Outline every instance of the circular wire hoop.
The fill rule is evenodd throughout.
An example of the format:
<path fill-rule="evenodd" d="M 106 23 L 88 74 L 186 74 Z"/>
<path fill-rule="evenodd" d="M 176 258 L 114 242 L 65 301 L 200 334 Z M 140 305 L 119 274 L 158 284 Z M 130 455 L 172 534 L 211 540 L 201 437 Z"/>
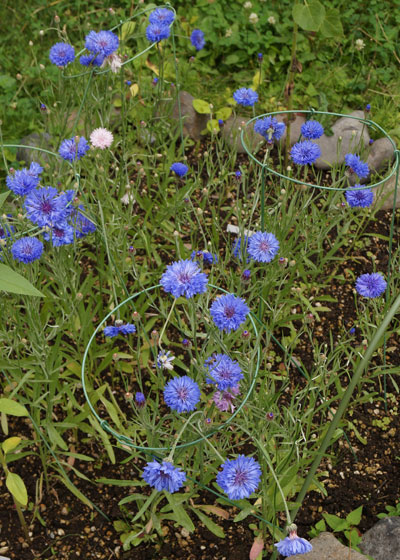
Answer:
<path fill-rule="evenodd" d="M 400 164 L 400 155 L 395 143 L 380 125 L 369 119 L 364 119 L 355 116 L 338 113 L 321 111 L 312 109 L 308 110 L 289 110 L 272 112 L 259 115 L 248 120 L 241 132 L 241 142 L 248 156 L 258 165 L 275 176 L 288 181 L 307 187 L 330 191 L 346 191 L 346 187 L 336 187 L 311 184 L 282 174 L 270 167 L 258 159 L 251 151 L 247 145 L 245 136 L 247 127 L 259 119 L 266 117 L 280 115 L 306 114 L 312 117 L 318 115 L 324 115 L 354 119 L 366 126 L 374 129 L 383 134 L 386 139 L 390 142 L 393 147 L 395 156 L 394 163 L 390 169 L 390 173 L 379 182 L 359 187 L 358 190 L 373 189 L 386 182 L 396 173 Z"/>
<path fill-rule="evenodd" d="M 112 315 L 124 306 L 143 294 L 160 288 L 162 284 L 158 284 L 135 293 L 123 301 L 105 316 L 93 332 L 85 349 L 82 362 L 81 371 L 81 378 L 84 395 L 92 413 L 99 423 L 102 429 L 117 439 L 122 444 L 138 451 L 149 452 L 167 452 L 171 450 L 172 446 L 166 447 L 147 447 L 136 445 L 132 439 L 124 435 L 119 433 L 110 426 L 107 420 L 100 418 L 90 400 L 87 387 L 86 376 L 85 370 L 89 352 L 92 343 L 102 327 Z M 261 360 L 261 354 L 260 345 L 257 345 L 257 349 L 256 354 L 257 358 L 254 372 L 247 392 L 244 396 L 240 404 L 227 420 L 215 429 L 210 431 L 191 441 L 176 445 L 174 449 L 184 449 L 200 443 L 228 426 L 241 411 L 250 397 L 256 382 L 258 376 Z M 250 312 L 249 317 L 257 339 L 259 332 L 256 325 L 255 319 Z M 231 293 L 215 285 L 209 284 L 210 288 L 215 289 L 225 294 Z"/>

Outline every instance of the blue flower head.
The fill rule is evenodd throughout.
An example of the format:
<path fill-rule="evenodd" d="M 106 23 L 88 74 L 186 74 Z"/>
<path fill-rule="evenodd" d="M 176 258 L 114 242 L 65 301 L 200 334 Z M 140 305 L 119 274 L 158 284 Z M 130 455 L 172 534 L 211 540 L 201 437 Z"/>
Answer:
<path fill-rule="evenodd" d="M 71 139 L 67 139 L 62 142 L 59 149 L 59 153 L 62 158 L 68 161 L 73 161 L 76 159 L 81 159 L 86 153 L 90 148 L 89 144 L 83 136 L 78 139 L 78 137 L 72 137 Z"/>
<path fill-rule="evenodd" d="M 37 187 L 40 181 L 39 175 L 42 173 L 43 169 L 38 163 L 32 162 L 29 169 L 25 168 L 15 171 L 13 174 L 9 174 L 6 178 L 6 183 L 9 189 L 13 191 L 17 195 L 22 196 L 26 195 Z"/>
<path fill-rule="evenodd" d="M 232 294 L 227 294 L 218 297 L 211 306 L 210 313 L 214 322 L 218 329 L 228 332 L 234 331 L 238 329 L 242 323 L 244 323 L 247 315 L 250 311 L 244 300 Z"/>
<path fill-rule="evenodd" d="M 258 100 L 258 94 L 254 90 L 245 88 L 240 88 L 233 93 L 233 97 L 236 102 L 240 105 L 247 106 L 253 106 Z"/>
<path fill-rule="evenodd" d="M 222 471 L 218 473 L 216 480 L 218 484 L 231 500 L 236 500 L 248 498 L 257 489 L 261 476 L 261 469 L 259 464 L 253 457 L 247 457 L 243 455 L 239 455 L 236 460 L 226 460 L 222 467 Z"/>
<path fill-rule="evenodd" d="M 357 184 L 347 189 L 345 195 L 347 202 L 350 207 L 370 207 L 373 201 L 374 197 L 373 191 L 370 189 L 361 189 L 361 184 Z"/>
<path fill-rule="evenodd" d="M 71 244 L 74 242 L 74 231 L 73 227 L 65 223 L 65 224 L 59 226 L 53 227 L 50 232 L 46 232 L 42 235 L 46 241 L 51 241 L 53 246 L 61 246 Z"/>
<path fill-rule="evenodd" d="M 165 490 L 170 493 L 174 493 L 180 489 L 186 479 L 186 473 L 179 468 L 173 466 L 173 464 L 165 460 L 161 463 L 155 460 L 148 463 L 144 469 L 142 477 L 149 485 L 159 491 Z"/>
<path fill-rule="evenodd" d="M 84 208 L 81 204 L 78 209 L 73 212 L 71 216 L 71 222 L 75 230 L 75 237 L 78 239 L 85 237 L 87 235 L 96 231 L 96 225 L 83 214 L 80 210 L 84 211 Z"/>
<path fill-rule="evenodd" d="M 180 177 L 185 176 L 188 171 L 188 166 L 184 164 L 179 162 L 176 162 L 171 165 L 170 170 Z"/>
<path fill-rule="evenodd" d="M 266 139 L 268 143 L 273 143 L 273 140 L 279 140 L 283 134 L 285 130 L 285 124 L 277 121 L 275 117 L 270 116 L 257 120 L 254 125 L 254 131 L 262 136 Z"/>
<path fill-rule="evenodd" d="M 311 164 L 315 162 L 321 155 L 321 150 L 319 146 L 315 143 L 309 140 L 304 140 L 293 145 L 290 154 L 292 159 L 295 164 L 302 165 Z"/>
<path fill-rule="evenodd" d="M 367 163 L 362 161 L 358 155 L 349 153 L 345 155 L 345 161 L 346 165 L 350 168 L 350 171 L 355 173 L 361 178 L 366 178 L 369 173 L 369 168 Z"/>
<path fill-rule="evenodd" d="M 74 47 L 66 43 L 59 42 L 52 46 L 50 50 L 49 57 L 51 62 L 59 67 L 65 67 L 69 63 L 74 61 L 75 55 Z"/>
<path fill-rule="evenodd" d="M 135 402 L 138 408 L 142 408 L 145 406 L 146 400 L 144 394 L 141 392 L 136 392 L 135 398 Z"/>
<path fill-rule="evenodd" d="M 146 37 L 149 41 L 154 42 L 159 42 L 164 39 L 167 39 L 170 35 L 170 29 L 168 25 L 164 25 L 156 23 L 154 24 L 149 24 L 146 29 Z"/>
<path fill-rule="evenodd" d="M 201 261 L 205 264 L 210 265 L 218 262 L 218 258 L 217 255 L 211 253 L 206 251 L 193 251 L 191 254 L 190 258 L 192 261 L 196 260 L 196 259 Z"/>
<path fill-rule="evenodd" d="M 382 274 L 378 273 L 374 273 L 368 274 L 369 273 L 361 275 L 356 282 L 356 289 L 359 294 L 364 297 L 371 298 L 375 298 L 380 296 L 386 291 L 387 283 Z"/>
<path fill-rule="evenodd" d="M 85 37 L 85 47 L 92 53 L 101 55 L 105 57 L 109 56 L 117 50 L 119 45 L 119 41 L 118 36 L 111 31 L 102 30 L 98 32 L 92 31 Z"/>
<path fill-rule="evenodd" d="M 191 43 L 195 48 L 198 52 L 204 48 L 205 44 L 204 33 L 199 29 L 194 29 L 191 34 L 190 39 Z"/>
<path fill-rule="evenodd" d="M 287 557 L 293 556 L 299 554 L 304 554 L 312 550 L 312 545 L 307 540 L 297 536 L 297 528 L 295 524 L 292 524 L 289 528 L 289 536 L 274 545 L 278 550 L 279 553 L 284 556 Z"/>
<path fill-rule="evenodd" d="M 170 380 L 166 385 L 164 389 L 164 399 L 166 404 L 173 410 L 175 410 L 180 413 L 193 411 L 200 399 L 200 389 L 197 383 L 188 376 L 184 376 L 182 377 L 177 377 Z"/>
<path fill-rule="evenodd" d="M 233 256 L 241 261 L 242 261 L 243 255 L 248 263 L 251 260 L 247 249 L 248 249 L 248 245 L 249 237 L 246 235 L 242 237 L 240 237 L 235 241 L 233 242 L 232 247 Z"/>
<path fill-rule="evenodd" d="M 199 293 L 204 293 L 207 289 L 207 274 L 203 273 L 198 264 L 188 259 L 189 260 L 181 260 L 168 265 L 166 271 L 162 276 L 160 282 L 166 292 L 170 293 L 176 298 L 184 296 L 188 299 Z"/>
<path fill-rule="evenodd" d="M 149 24 L 167 25 L 169 26 L 174 21 L 175 17 L 174 12 L 168 9 L 164 8 L 157 8 L 152 12 L 150 13 L 149 18 Z"/>
<path fill-rule="evenodd" d="M 105 57 L 101 54 L 96 54 L 98 55 L 91 53 L 93 54 L 87 55 L 82 55 L 79 60 L 80 60 L 80 64 L 87 67 L 90 66 L 94 66 L 99 67 L 103 64 Z"/>
<path fill-rule="evenodd" d="M 323 134 L 324 133 L 324 129 L 323 127 L 318 121 L 314 120 L 308 120 L 308 121 L 304 123 L 301 127 L 301 132 L 304 137 L 308 139 L 316 139 L 320 138 Z"/>
<path fill-rule="evenodd" d="M 233 361 L 226 354 L 216 354 L 203 365 L 208 369 L 209 377 L 205 378 L 207 383 L 215 384 L 220 391 L 224 391 L 229 388 L 236 387 L 243 377 L 242 371 L 237 361 Z"/>
<path fill-rule="evenodd" d="M 277 253 L 279 249 L 279 242 L 275 236 L 271 233 L 263 232 L 260 231 L 253 234 L 250 238 L 248 244 L 248 252 L 251 258 L 252 258 L 257 262 L 261 262 L 268 263 L 274 258 Z"/>
<path fill-rule="evenodd" d="M 14 242 L 11 248 L 11 252 L 14 259 L 27 264 L 39 259 L 41 257 L 43 250 L 43 243 L 35 237 L 23 237 L 18 240 Z"/>
<path fill-rule="evenodd" d="M 103 332 L 106 337 L 112 338 L 118 336 L 119 334 L 126 335 L 136 332 L 136 328 L 135 325 L 127 323 L 125 325 L 121 320 L 116 320 L 114 326 L 109 326 L 105 327 Z"/>
<path fill-rule="evenodd" d="M 30 192 L 25 199 L 24 206 L 29 220 L 41 227 L 49 226 L 50 227 L 63 227 L 65 221 L 67 216 L 66 205 L 66 198 L 58 193 L 57 189 L 50 187 L 41 187 Z"/>

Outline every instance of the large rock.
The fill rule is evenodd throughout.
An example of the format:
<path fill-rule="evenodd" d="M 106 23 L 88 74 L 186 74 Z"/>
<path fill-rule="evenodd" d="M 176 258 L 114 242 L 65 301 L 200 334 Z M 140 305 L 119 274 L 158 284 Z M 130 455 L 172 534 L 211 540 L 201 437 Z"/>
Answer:
<path fill-rule="evenodd" d="M 222 135 L 229 147 L 237 151 L 237 153 L 245 153 L 246 151 L 241 140 L 241 131 L 244 130 L 245 142 L 247 147 L 251 152 L 255 150 L 257 144 L 263 142 L 263 138 L 258 134 L 255 133 L 252 125 L 245 127 L 246 122 L 249 120 L 249 117 L 238 115 L 232 115 L 224 124 L 222 127 Z"/>
<path fill-rule="evenodd" d="M 322 532 L 319 536 L 311 540 L 311 543 L 313 547 L 312 551 L 305 554 L 290 556 L 291 560 L 367 560 L 367 557 L 360 553 L 354 550 L 352 550 L 342 544 L 335 538 L 333 534 L 326 532 Z M 393 560 L 389 555 L 385 560 Z"/>
<path fill-rule="evenodd" d="M 20 144 L 22 146 L 29 146 L 27 147 L 21 147 L 17 149 L 16 157 L 18 161 L 24 161 L 28 168 L 33 161 L 43 164 L 48 162 L 50 156 L 44 152 L 34 149 L 30 149 L 29 147 L 46 149 L 52 151 L 51 138 L 48 133 L 32 133 L 21 139 Z"/>
<path fill-rule="evenodd" d="M 390 210 L 393 208 L 394 200 L 394 196 L 396 181 L 396 172 L 391 177 L 380 186 L 374 189 L 374 204 L 378 205 L 382 210 Z M 397 188 L 395 208 L 400 208 L 400 175 L 399 177 L 399 182 Z"/>
<path fill-rule="evenodd" d="M 360 547 L 364 553 L 372 556 L 374 560 L 400 560 L 400 517 L 388 517 L 379 521 L 369 530 L 363 535 Z"/>
<path fill-rule="evenodd" d="M 294 120 L 290 121 L 290 145 L 292 145 L 300 140 L 301 132 L 301 126 L 306 122 L 306 118 L 304 114 L 300 113 L 296 113 Z M 284 145 L 286 141 L 287 129 L 287 115 L 275 115 L 276 120 L 279 122 L 284 122 L 286 126 L 284 133 L 278 142 Z"/>
<path fill-rule="evenodd" d="M 200 140 L 202 131 L 206 128 L 207 122 L 209 119 L 209 115 L 205 114 L 200 114 L 196 112 L 193 106 L 193 101 L 194 97 L 186 91 L 179 91 L 179 102 L 176 99 L 172 112 L 171 117 L 175 120 L 179 122 L 180 117 L 182 118 L 183 128 L 183 135 L 191 138 L 196 141 Z M 180 101 L 180 114 L 179 111 L 179 103 Z"/>
<path fill-rule="evenodd" d="M 364 111 L 354 111 L 347 117 L 340 117 L 332 127 L 333 135 L 329 136 L 324 135 L 315 141 L 321 147 L 321 156 L 314 164 L 317 168 L 325 170 L 330 168 L 336 164 L 342 164 L 344 161 L 344 156 L 348 153 L 360 153 L 361 149 L 369 144 L 370 137 L 367 126 L 362 123 L 358 120 L 350 117 L 356 117 L 364 119 Z"/>
<path fill-rule="evenodd" d="M 392 144 L 386 137 L 382 137 L 375 141 L 372 145 L 368 154 L 367 161 L 369 168 L 372 172 L 376 172 L 383 168 L 385 165 L 389 165 L 393 159 L 394 155 L 394 148 Z"/>

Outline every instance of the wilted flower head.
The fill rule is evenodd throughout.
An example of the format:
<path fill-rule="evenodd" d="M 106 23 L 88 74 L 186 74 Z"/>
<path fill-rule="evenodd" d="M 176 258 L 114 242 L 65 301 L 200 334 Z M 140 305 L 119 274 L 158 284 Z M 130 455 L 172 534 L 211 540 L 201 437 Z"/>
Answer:
<path fill-rule="evenodd" d="M 103 150 L 110 147 L 113 141 L 113 135 L 110 131 L 105 128 L 97 128 L 90 134 L 90 139 L 92 146 Z"/>
<path fill-rule="evenodd" d="M 358 293 L 362 296 L 370 298 L 374 298 L 378 297 L 384 293 L 387 287 L 387 283 L 381 273 L 375 273 L 367 274 L 369 273 L 361 275 L 356 282 L 356 289 Z"/>
<path fill-rule="evenodd" d="M 166 404 L 173 410 L 175 410 L 180 413 L 193 411 L 200 399 L 200 389 L 197 383 L 188 376 L 184 376 L 182 377 L 177 377 L 170 380 L 166 385 L 164 389 L 164 399 Z"/>
<path fill-rule="evenodd" d="M 260 134 L 266 139 L 268 143 L 273 143 L 273 140 L 279 140 L 283 134 L 285 130 L 285 124 L 277 121 L 275 117 L 270 116 L 257 120 L 254 125 L 254 131 Z"/>
<path fill-rule="evenodd" d="M 250 88 L 240 88 L 233 93 L 233 97 L 236 102 L 240 105 L 247 106 L 253 106 L 258 100 L 258 95 L 255 91 Z"/>
<path fill-rule="evenodd" d="M 239 455 L 236 460 L 226 460 L 222 467 L 222 471 L 217 474 L 217 483 L 227 494 L 230 500 L 235 500 L 248 498 L 257 488 L 261 477 L 261 469 L 259 464 L 253 457 L 247 457 L 243 455 Z"/>
<path fill-rule="evenodd" d="M 173 493 L 179 490 L 183 485 L 183 483 L 186 479 L 186 474 L 180 468 L 172 466 L 173 464 L 165 460 L 161 463 L 155 460 L 148 463 L 144 469 L 142 477 L 149 485 L 159 491 L 165 490 L 170 493 Z"/>
<path fill-rule="evenodd" d="M 213 397 L 213 401 L 216 407 L 221 411 L 227 412 L 229 409 L 233 413 L 236 407 L 233 405 L 233 401 L 240 391 L 238 386 L 235 386 L 223 391 L 216 391 Z"/>
<path fill-rule="evenodd" d="M 158 355 L 157 360 L 157 366 L 162 369 L 174 370 L 173 369 L 173 367 L 172 362 L 175 358 L 170 351 L 161 350 Z"/>
<path fill-rule="evenodd" d="M 312 545 L 305 539 L 301 538 L 297 536 L 297 527 L 294 523 L 288 527 L 289 536 L 275 544 L 276 547 L 281 555 L 288 557 L 299 554 L 304 554 L 312 550 Z"/>
<path fill-rule="evenodd" d="M 207 274 L 201 271 L 199 265 L 191 260 L 181 260 L 167 266 L 167 270 L 162 276 L 160 282 L 164 289 L 175 297 L 185 296 L 188 299 L 199 293 L 204 293 L 207 289 Z"/>
<path fill-rule="evenodd" d="M 321 155 L 321 150 L 319 146 L 315 143 L 308 140 L 304 140 L 293 145 L 290 154 L 293 162 L 299 165 L 305 165 L 314 163 Z"/>
<path fill-rule="evenodd" d="M 52 46 L 50 50 L 49 57 L 51 62 L 59 67 L 65 67 L 69 63 L 74 61 L 75 55 L 74 47 L 69 44 L 60 42 Z"/>
<path fill-rule="evenodd" d="M 190 39 L 191 43 L 196 49 L 198 51 L 204 48 L 205 44 L 204 33 L 199 29 L 194 29 L 191 34 Z"/>

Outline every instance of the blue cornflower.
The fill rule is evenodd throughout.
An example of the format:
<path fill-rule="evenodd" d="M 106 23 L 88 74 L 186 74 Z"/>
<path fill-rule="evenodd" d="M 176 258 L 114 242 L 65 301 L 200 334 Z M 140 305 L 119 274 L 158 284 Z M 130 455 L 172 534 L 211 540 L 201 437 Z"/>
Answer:
<path fill-rule="evenodd" d="M 222 119 L 218 119 L 218 123 L 221 127 L 222 126 L 224 125 L 224 121 Z"/>
<path fill-rule="evenodd" d="M 51 241 L 53 246 L 61 246 L 71 244 L 74 242 L 74 231 L 73 227 L 67 224 L 64 224 L 57 227 L 53 227 L 50 232 L 46 232 L 42 235 L 46 241 Z"/>
<path fill-rule="evenodd" d="M 193 251 L 191 254 L 190 259 L 193 261 L 197 259 L 201 260 L 206 264 L 210 265 L 218 262 L 218 258 L 217 255 L 211 253 L 206 251 Z"/>
<path fill-rule="evenodd" d="M 184 295 L 188 299 L 199 293 L 204 293 L 207 289 L 207 274 L 203 273 L 198 264 L 190 260 L 180 260 L 167 266 L 167 270 L 162 276 L 160 282 L 166 292 L 170 293 L 176 298 Z"/>
<path fill-rule="evenodd" d="M 308 121 L 304 123 L 301 127 L 301 132 L 304 137 L 308 139 L 316 139 L 320 138 L 323 134 L 324 133 L 324 129 L 323 127 L 318 121 L 314 120 L 308 120 Z"/>
<path fill-rule="evenodd" d="M 246 282 L 250 279 L 251 275 L 251 271 L 247 269 L 245 269 L 242 274 L 242 280 Z"/>
<path fill-rule="evenodd" d="M 354 333 L 355 335 L 356 329 L 355 327 L 351 327 L 349 330 L 349 334 L 353 335 Z"/>
<path fill-rule="evenodd" d="M 277 121 L 275 117 L 270 116 L 257 120 L 254 125 L 254 131 L 260 134 L 266 139 L 268 143 L 273 143 L 273 139 L 279 140 L 283 134 L 285 130 L 285 124 Z"/>
<path fill-rule="evenodd" d="M 371 110 L 371 105 L 369 104 L 367 104 L 365 108 L 365 111 L 368 112 Z"/>
<path fill-rule="evenodd" d="M 83 238 L 87 235 L 96 231 L 96 225 L 83 214 L 78 210 L 84 210 L 84 208 L 81 204 L 78 209 L 72 214 L 71 222 L 75 229 L 75 235 L 77 239 Z"/>
<path fill-rule="evenodd" d="M 358 155 L 349 153 L 345 155 L 345 161 L 346 165 L 350 168 L 350 171 L 356 173 L 360 178 L 364 178 L 368 176 L 369 172 L 369 168 L 367 163 L 362 161 Z"/>
<path fill-rule="evenodd" d="M 195 48 L 198 51 L 203 49 L 205 45 L 204 32 L 199 29 L 194 29 L 191 34 L 190 39 L 191 43 Z"/>
<path fill-rule="evenodd" d="M 180 177 L 184 176 L 188 171 L 188 166 L 184 164 L 179 162 L 176 162 L 171 165 L 170 170 Z"/>
<path fill-rule="evenodd" d="M 307 540 L 297 536 L 297 526 L 293 523 L 289 528 L 289 536 L 275 544 L 276 547 L 281 555 L 288 557 L 293 556 L 299 554 L 304 554 L 312 550 L 312 545 Z"/>
<path fill-rule="evenodd" d="M 224 391 L 229 388 L 236 387 L 243 377 L 242 371 L 237 361 L 233 361 L 226 354 L 216 354 L 203 365 L 208 369 L 209 377 L 205 378 L 207 383 L 215 384 L 220 391 Z"/>
<path fill-rule="evenodd" d="M 368 207 L 372 204 L 374 197 L 373 191 L 370 189 L 361 189 L 361 184 L 357 184 L 347 189 L 345 195 L 347 201 L 350 207 Z"/>
<path fill-rule="evenodd" d="M 18 170 L 11 174 L 6 177 L 6 181 L 7 187 L 11 190 L 17 195 L 24 196 L 26 195 L 37 187 L 40 181 L 39 175 L 42 173 L 43 169 L 38 163 L 32 162 L 29 169 L 25 168 Z"/>
<path fill-rule="evenodd" d="M 157 8 L 152 12 L 150 13 L 149 18 L 149 24 L 170 25 L 174 21 L 175 17 L 174 12 L 168 9 L 164 8 Z"/>
<path fill-rule="evenodd" d="M 230 500 L 236 500 L 248 498 L 257 488 L 261 477 L 261 469 L 259 464 L 253 457 L 247 457 L 243 455 L 239 455 L 236 460 L 226 460 L 222 467 L 222 471 L 218 473 L 216 480 L 218 484 L 227 494 Z"/>
<path fill-rule="evenodd" d="M 94 66 L 99 67 L 103 64 L 105 57 L 101 54 L 96 54 L 98 55 L 91 53 L 93 54 L 86 55 L 82 55 L 79 60 L 80 60 L 80 64 L 88 67 L 89 66 Z"/>
<path fill-rule="evenodd" d="M 160 369 L 164 369 L 173 370 L 173 367 L 172 362 L 175 358 L 170 351 L 161 350 L 158 355 L 157 360 L 157 365 Z"/>
<path fill-rule="evenodd" d="M 149 485 L 159 491 L 165 490 L 170 493 L 173 493 L 179 490 L 183 485 L 183 483 L 186 479 L 186 473 L 179 468 L 174 466 L 171 462 L 165 460 L 161 463 L 155 460 L 148 463 L 144 469 L 142 477 Z"/>
<path fill-rule="evenodd" d="M 258 95 L 255 91 L 250 88 L 240 88 L 233 93 L 233 97 L 236 102 L 240 105 L 247 106 L 253 106 L 258 100 Z"/>
<path fill-rule="evenodd" d="M 27 264 L 32 262 L 40 258 L 42 254 L 43 250 L 43 243 L 38 239 L 34 237 L 23 237 L 18 240 L 14 242 L 11 248 L 11 252 L 14 259 Z"/>
<path fill-rule="evenodd" d="M 177 377 L 170 380 L 166 385 L 164 389 L 164 399 L 166 404 L 173 410 L 175 410 L 180 413 L 193 411 L 200 399 L 200 389 L 197 383 L 188 376 L 184 376 L 182 377 Z"/>
<path fill-rule="evenodd" d="M 75 55 L 74 47 L 67 43 L 59 42 L 61 43 L 57 43 L 50 48 L 49 58 L 52 63 L 60 67 L 65 67 L 69 63 L 74 61 Z"/>
<path fill-rule="evenodd" d="M 236 170 L 238 171 L 235 171 L 235 175 L 238 180 L 241 176 L 242 175 L 240 170 Z"/>
<path fill-rule="evenodd" d="M 71 139 L 67 139 L 62 142 L 59 149 L 59 153 L 62 158 L 68 161 L 73 161 L 76 159 L 81 159 L 86 153 L 90 148 L 90 147 L 86 139 L 82 136 L 77 140 L 78 137 L 72 137 Z"/>
<path fill-rule="evenodd" d="M 311 164 L 315 162 L 321 155 L 321 150 L 319 146 L 315 143 L 309 140 L 305 140 L 297 143 L 293 145 L 290 154 L 292 159 L 294 163 L 301 165 Z"/>
<path fill-rule="evenodd" d="M 248 247 L 248 253 L 255 261 L 268 263 L 274 258 L 277 253 L 279 249 L 279 242 L 275 236 L 271 233 L 263 232 L 260 231 L 255 233 L 249 238 Z"/>
<path fill-rule="evenodd" d="M 141 392 L 136 392 L 135 398 L 135 402 L 138 408 L 142 408 L 145 406 L 146 400 L 144 394 Z"/>
<path fill-rule="evenodd" d="M 41 227 L 49 226 L 50 227 L 62 227 L 66 219 L 67 215 L 65 201 L 65 197 L 59 195 L 57 189 L 50 187 L 41 187 L 30 192 L 26 197 L 24 204 L 27 214 L 29 220 Z"/>
<path fill-rule="evenodd" d="M 246 262 L 249 262 L 251 260 L 247 250 L 248 246 L 249 237 L 246 234 L 244 237 L 240 237 L 235 241 L 233 242 L 232 247 L 232 252 L 234 257 L 239 259 L 241 261 L 244 255 L 245 259 L 246 257 Z"/>
<path fill-rule="evenodd" d="M 258 53 L 257 57 L 259 61 L 262 61 L 263 59 L 263 53 Z"/>
<path fill-rule="evenodd" d="M 149 41 L 154 42 L 159 42 L 164 39 L 167 39 L 170 35 L 170 29 L 168 25 L 156 24 L 149 24 L 146 29 L 146 37 Z"/>
<path fill-rule="evenodd" d="M 127 335 L 136 332 L 136 328 L 135 325 L 127 323 L 125 325 L 121 320 L 116 320 L 114 326 L 109 326 L 105 327 L 103 332 L 106 337 L 112 338 L 120 334 Z"/>
<path fill-rule="evenodd" d="M 210 313 L 215 324 L 219 329 L 228 332 L 238 329 L 241 324 L 245 322 L 247 315 L 250 311 L 244 300 L 232 294 L 225 294 L 227 295 L 219 296 L 213 303 L 210 309 Z"/>
<path fill-rule="evenodd" d="M 374 298 L 378 297 L 384 293 L 387 287 L 387 283 L 381 273 L 375 273 L 367 274 L 369 273 L 361 275 L 356 282 L 356 289 L 358 293 L 362 296 L 370 298 Z"/>
<path fill-rule="evenodd" d="M 119 40 L 117 35 L 110 31 L 103 30 L 98 32 L 92 31 L 85 37 L 85 46 L 90 52 L 95 54 L 99 54 L 105 57 L 109 56 L 118 49 L 119 44 Z"/>

